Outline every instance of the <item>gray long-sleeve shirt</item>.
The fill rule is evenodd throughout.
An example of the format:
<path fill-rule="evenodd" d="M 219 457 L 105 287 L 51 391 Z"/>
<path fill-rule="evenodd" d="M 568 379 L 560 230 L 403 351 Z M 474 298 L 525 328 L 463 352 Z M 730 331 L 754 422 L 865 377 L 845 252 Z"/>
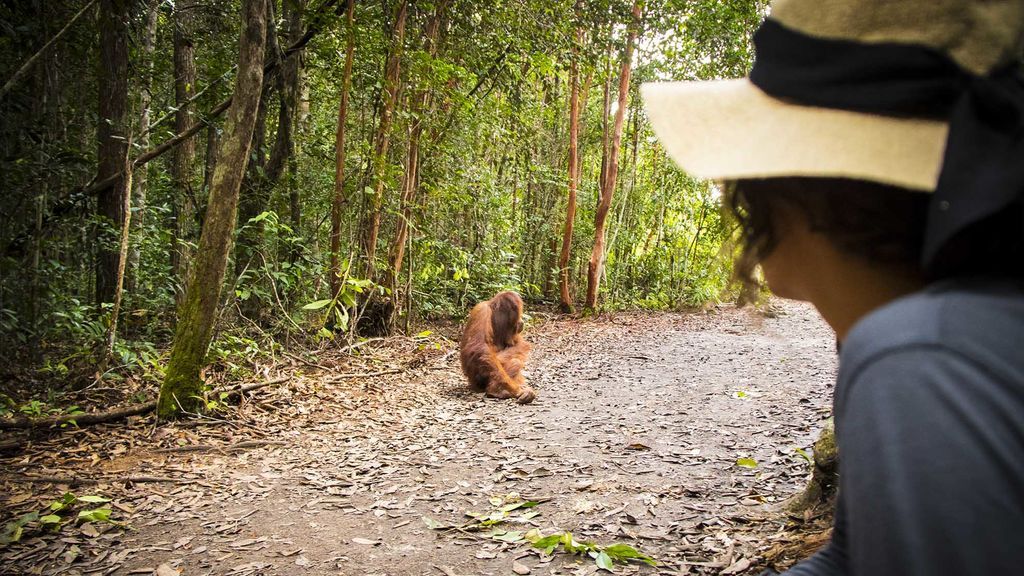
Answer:
<path fill-rule="evenodd" d="M 882 576 L 987 575 L 1024 574 L 1024 287 L 1007 282 L 973 280 L 944 282 L 886 305 L 860 320 L 843 342 L 834 407 L 840 466 L 839 491 L 832 542 L 824 549 L 786 573 L 790 576 L 860 575 Z"/>

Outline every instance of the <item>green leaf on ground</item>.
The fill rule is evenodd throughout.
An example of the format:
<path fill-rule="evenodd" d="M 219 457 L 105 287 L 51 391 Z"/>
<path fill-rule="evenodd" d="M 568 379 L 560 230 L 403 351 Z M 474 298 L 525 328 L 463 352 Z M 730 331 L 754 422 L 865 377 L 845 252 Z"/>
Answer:
<path fill-rule="evenodd" d="M 532 529 L 524 535 L 524 539 L 530 542 L 534 548 L 538 549 L 549 555 L 553 554 L 561 543 L 564 552 L 575 555 L 586 553 L 595 559 L 599 568 L 611 571 L 614 562 L 627 563 L 634 560 L 646 563 L 653 566 L 657 565 L 655 560 L 627 544 L 615 543 L 606 547 L 602 547 L 592 542 L 579 542 L 575 540 L 570 532 L 557 532 L 545 537 L 538 529 Z"/>
<path fill-rule="evenodd" d="M 109 508 L 97 508 L 99 509 L 88 510 L 84 510 L 79 513 L 78 518 L 81 520 L 89 522 L 110 522 L 110 517 L 113 511 Z"/>
<path fill-rule="evenodd" d="M 606 552 L 602 551 L 596 555 L 595 561 L 598 568 L 613 572 L 614 563 L 612 559 Z"/>
<path fill-rule="evenodd" d="M 436 530 L 445 529 L 446 525 L 431 518 L 423 515 L 422 520 L 427 527 L 432 530 Z"/>
<path fill-rule="evenodd" d="M 656 567 L 657 563 L 650 557 L 641 553 L 631 546 L 620 543 L 616 543 L 604 548 L 603 552 L 607 553 L 612 559 L 623 563 L 633 559 L 638 560 Z"/>
<path fill-rule="evenodd" d="M 15 523 L 9 523 L 6 527 L 4 534 L 0 535 L 0 545 L 6 545 L 20 541 L 23 534 L 23 527 Z"/>
<path fill-rule="evenodd" d="M 63 495 L 61 499 L 53 502 L 50 504 L 49 509 L 54 512 L 59 512 L 63 510 L 74 503 L 77 499 L 74 494 L 68 492 Z"/>
<path fill-rule="evenodd" d="M 492 532 L 491 539 L 512 543 L 521 542 L 524 540 L 524 534 L 520 531 L 496 531 Z"/>
<path fill-rule="evenodd" d="M 546 537 L 542 537 L 532 542 L 533 547 L 543 551 L 546 554 L 550 555 L 561 541 L 562 536 L 559 532 Z"/>

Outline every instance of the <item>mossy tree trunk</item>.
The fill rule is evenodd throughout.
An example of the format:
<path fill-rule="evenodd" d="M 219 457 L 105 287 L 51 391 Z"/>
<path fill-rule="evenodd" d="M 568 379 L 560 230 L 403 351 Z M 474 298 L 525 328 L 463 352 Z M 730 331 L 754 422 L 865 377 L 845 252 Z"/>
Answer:
<path fill-rule="evenodd" d="M 813 447 L 813 465 L 811 478 L 803 492 L 795 496 L 786 503 L 786 510 L 789 514 L 799 517 L 810 517 L 820 510 L 826 509 L 831 510 L 838 483 L 838 468 L 839 456 L 835 441 L 834 421 L 830 418 Z"/>
<path fill-rule="evenodd" d="M 193 255 L 189 245 L 194 240 L 196 203 L 192 177 L 196 143 L 196 137 L 190 137 L 183 140 L 175 149 L 172 160 L 172 179 L 173 183 L 172 216 L 174 223 L 171 239 L 171 273 L 184 281 L 189 275 L 189 268 Z M 191 100 L 196 94 L 197 72 L 194 40 L 196 17 L 194 13 L 197 7 L 193 0 L 177 0 L 174 5 L 173 20 L 173 49 L 175 113 L 175 133 L 184 133 L 195 121 L 194 106 Z M 179 293 L 175 296 L 180 303 L 185 294 Z"/>
<path fill-rule="evenodd" d="M 201 404 L 202 384 L 199 373 L 211 340 L 221 288 L 231 248 L 240 188 L 248 161 L 263 79 L 263 59 L 266 36 L 267 0 L 244 0 L 242 7 L 243 24 L 240 41 L 238 71 L 233 99 L 227 118 L 218 163 L 215 169 L 203 227 L 195 260 L 190 273 L 184 300 L 179 308 L 175 337 L 158 405 L 158 416 L 163 419 L 180 415 L 180 410 L 195 411 Z"/>
<path fill-rule="evenodd" d="M 279 35 L 274 18 L 274 2 L 268 4 L 268 15 L 266 35 L 266 63 L 276 63 L 275 67 L 266 78 L 257 113 L 253 144 L 253 156 L 242 185 L 239 211 L 238 226 L 243 227 L 238 236 L 235 251 L 235 276 L 241 276 L 247 269 L 254 270 L 264 267 L 267 259 L 264 249 L 265 221 L 249 222 L 270 210 L 273 192 L 294 155 L 294 131 L 299 90 L 299 54 L 287 58 L 279 41 Z M 267 118 L 272 106 L 271 99 L 276 96 L 278 107 L 274 138 L 269 157 L 263 152 L 267 138 Z M 248 298 L 240 304 L 241 313 L 253 321 L 263 322 L 260 298 Z M 302 18 L 299 11 L 290 11 L 286 18 L 293 19 Z"/>

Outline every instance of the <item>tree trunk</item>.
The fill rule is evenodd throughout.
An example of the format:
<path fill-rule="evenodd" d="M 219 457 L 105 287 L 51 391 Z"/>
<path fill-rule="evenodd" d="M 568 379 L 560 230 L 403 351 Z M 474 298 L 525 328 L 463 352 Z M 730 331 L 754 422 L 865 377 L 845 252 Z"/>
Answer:
<path fill-rule="evenodd" d="M 242 6 L 243 23 L 239 47 L 239 60 L 234 97 L 227 117 L 218 164 L 215 171 L 196 260 L 191 272 L 185 298 L 179 309 L 179 317 L 173 345 L 158 403 L 158 416 L 165 419 L 180 414 L 179 410 L 194 411 L 202 405 L 199 398 L 203 389 L 200 374 L 212 336 L 218 302 L 230 251 L 241 184 L 248 161 L 263 77 L 263 57 L 266 38 L 267 14 L 267 0 L 244 0 Z"/>
<path fill-rule="evenodd" d="M 41 271 L 40 267 L 44 246 L 43 227 L 44 213 L 52 177 L 41 177 L 38 187 L 38 195 L 35 200 L 34 229 L 29 273 L 28 292 L 28 325 L 33 336 L 28 343 L 36 358 L 40 358 L 42 349 L 39 345 L 40 327 L 40 313 L 43 309 Z M 40 139 L 36 152 L 38 164 L 42 167 L 47 161 L 47 150 L 50 142 L 54 140 L 57 133 L 53 125 L 60 112 L 54 104 L 59 98 L 60 92 L 55 78 L 58 73 L 57 57 L 48 55 L 35 75 L 35 94 L 40 95 L 32 101 L 33 117 L 48 119 L 43 129 L 39 131 Z M 39 4 L 35 11 L 44 35 L 48 35 L 48 14 L 46 6 Z M 40 58 L 54 42 L 52 38 L 29 61 Z M 7 350 L 5 337 L 0 335 L 0 350 Z M 4 290 L 0 287 L 0 308 L 5 303 Z M 0 284 L 5 284 L 5 279 L 0 273 Z M 87 9 L 83 8 L 75 17 L 76 19 Z M 56 36 L 58 37 L 71 25 L 69 24 Z M 24 66 L 19 72 L 28 70 Z M 91 1 L 89 8 L 95 3 Z"/>
<path fill-rule="evenodd" d="M 588 267 L 588 284 L 586 300 L 586 308 L 592 310 L 596 307 L 600 279 L 603 271 L 604 249 L 606 231 L 605 226 L 607 215 L 610 208 L 618 174 L 618 159 L 625 114 L 627 105 L 633 48 L 637 37 L 641 17 L 639 0 L 636 0 L 632 10 L 632 19 L 623 58 L 619 86 L 618 101 L 607 164 L 607 174 L 604 179 L 600 199 L 595 217 L 595 240 Z"/>
<path fill-rule="evenodd" d="M 617 244 L 617 239 L 619 234 L 623 228 L 623 222 L 626 217 L 627 211 L 630 206 L 629 201 L 632 192 L 635 186 L 637 171 L 637 160 L 639 129 L 639 116 L 634 109 L 630 116 L 632 125 L 631 136 L 632 150 L 630 164 L 630 180 L 628 186 L 623 184 L 624 192 L 624 196 L 623 200 L 620 204 L 620 210 L 612 236 L 606 247 L 606 253 L 613 253 Z"/>
<path fill-rule="evenodd" d="M 97 131 L 98 141 L 98 168 L 97 181 L 121 173 L 128 150 L 127 135 L 129 0 L 101 0 L 100 5 L 99 118 Z M 112 187 L 102 191 L 97 197 L 97 215 L 101 218 L 102 226 L 111 225 L 117 236 L 107 237 L 101 229 L 97 229 L 96 296 L 97 304 L 113 302 L 118 277 L 119 255 L 114 239 L 120 236 L 120 226 L 124 219 L 125 204 L 123 193 L 124 174 L 116 178 Z"/>
<path fill-rule="evenodd" d="M 269 203 L 269 190 L 264 194 L 265 189 L 261 184 L 261 174 L 266 164 L 265 146 L 268 102 L 270 95 L 270 88 L 264 85 L 261 89 L 256 115 L 254 131 L 251 146 L 251 160 L 244 175 L 240 195 L 240 202 L 238 210 L 238 223 L 239 230 L 234 250 L 235 276 L 240 276 L 251 264 L 264 228 L 263 221 L 249 224 L 250 220 L 261 214 Z M 254 310 L 252 302 L 243 304 L 243 314 L 247 315 Z"/>
<path fill-rule="evenodd" d="M 212 182 L 213 175 L 217 161 L 217 151 L 219 139 L 219 133 L 217 127 L 211 124 L 207 131 L 206 148 L 204 166 L 203 192 L 204 197 L 208 197 Z M 198 221 L 202 221 L 202 218 L 197 218 Z"/>
<path fill-rule="evenodd" d="M 294 129 L 295 111 L 297 107 L 300 58 L 297 54 L 286 60 L 278 41 L 278 36 L 274 22 L 268 19 L 267 49 L 272 52 L 272 58 L 278 62 L 275 78 L 279 104 L 277 127 L 273 149 L 263 171 L 265 181 L 263 185 L 269 189 L 279 182 L 294 149 Z M 290 18 L 300 18 L 300 13 L 294 12 L 286 16 Z"/>
<path fill-rule="evenodd" d="M 390 139 L 390 131 L 396 106 L 399 87 L 401 58 L 403 49 L 405 25 L 408 8 L 407 0 L 400 0 L 394 18 L 391 35 L 392 42 L 386 63 L 381 96 L 380 118 L 374 141 L 374 146 L 370 169 L 373 192 L 361 227 L 363 231 L 363 253 L 366 260 L 364 269 L 366 278 L 374 278 L 377 242 L 380 230 L 383 202 L 383 193 L 386 179 L 385 170 Z"/>
<path fill-rule="evenodd" d="M 154 53 L 156 38 L 159 2 L 155 0 L 150 0 L 147 5 L 145 25 L 142 35 L 142 81 L 139 91 L 139 108 L 138 143 L 143 150 L 149 147 L 149 127 L 152 97 L 152 85 L 154 66 Z M 136 288 L 141 251 L 139 240 L 144 222 L 144 213 L 146 205 L 147 168 L 142 168 L 132 179 L 131 205 L 135 213 L 130 219 L 132 235 L 136 239 L 130 248 L 125 275 L 125 289 L 131 294 Z M 131 171 L 131 163 L 127 164 L 126 171 Z"/>
<path fill-rule="evenodd" d="M 412 208 L 419 186 L 418 176 L 420 164 L 420 141 L 423 130 L 423 116 L 430 107 L 431 93 L 429 89 L 422 88 L 413 96 L 410 112 L 412 118 L 405 174 L 403 180 L 403 187 L 400 200 L 400 210 L 395 235 L 389 250 L 389 264 L 385 286 L 391 290 L 392 305 L 390 317 L 387 322 L 389 330 L 393 329 L 398 302 L 398 281 L 402 268 L 412 215 Z M 425 28 L 424 43 L 429 56 L 432 60 L 437 55 L 437 42 L 442 16 L 448 1 L 443 0 L 435 6 L 435 10 Z"/>
<path fill-rule="evenodd" d="M 812 475 L 804 491 L 796 495 L 785 503 L 785 511 L 793 516 L 806 518 L 820 511 L 831 510 L 838 485 L 838 468 L 839 456 L 835 440 L 834 423 L 833 419 L 829 419 L 813 447 Z"/>
<path fill-rule="evenodd" d="M 602 120 L 602 152 L 601 171 L 599 176 L 598 197 L 597 203 L 600 204 L 600 195 L 605 188 L 607 176 L 611 127 L 610 122 L 611 98 L 611 88 L 613 49 L 613 45 L 611 41 L 612 26 L 609 23 L 609 41 L 606 61 L 605 78 L 603 89 Z"/>
<path fill-rule="evenodd" d="M 350 1 L 348 5 L 346 51 L 337 123 L 335 143 L 335 173 L 334 194 L 332 200 L 331 223 L 329 284 L 332 298 L 336 298 L 341 289 L 341 223 L 342 209 L 346 202 L 344 191 L 345 142 L 349 95 L 351 83 L 355 41 L 354 18 L 355 1 Z"/>
<path fill-rule="evenodd" d="M 574 313 L 574 307 L 569 286 L 569 264 L 577 200 L 577 189 L 579 181 L 579 160 L 578 145 L 580 108 L 579 93 L 578 45 L 574 52 L 571 64 L 570 75 L 571 92 L 570 97 L 569 126 L 568 175 L 568 194 L 565 223 L 563 233 L 560 256 L 558 261 L 560 292 L 560 310 L 564 313 Z M 579 28 L 576 34 L 577 45 L 583 42 L 583 29 Z"/>
<path fill-rule="evenodd" d="M 276 62 L 273 90 L 269 85 L 270 76 L 263 87 L 257 117 L 254 140 L 255 156 L 256 163 L 250 166 L 243 183 L 239 226 L 245 226 L 253 218 L 268 210 L 273 188 L 281 179 L 293 151 L 293 129 L 298 73 L 297 64 L 284 60 L 284 55 L 279 45 L 277 32 L 273 17 L 273 3 L 267 5 L 271 15 L 267 22 L 266 42 L 267 62 Z M 236 275 L 252 264 L 253 257 L 258 254 L 263 244 L 264 224 L 260 222 L 249 226 L 239 235 L 236 251 Z M 277 92 L 279 105 L 275 139 L 269 158 L 263 153 L 268 103 L 274 88 Z M 252 299 L 242 306 L 243 314 L 252 317 L 258 315 L 258 300 Z M 292 55 L 293 59 L 297 61 L 299 55 Z"/>
<path fill-rule="evenodd" d="M 704 228 L 705 221 L 709 206 L 706 198 L 702 204 L 701 212 L 696 230 L 693 238 L 689 246 L 685 252 L 681 268 L 681 273 L 685 279 L 688 274 L 692 258 L 694 257 L 696 248 L 698 244 Z"/>
<path fill-rule="evenodd" d="M 115 282 L 112 307 L 105 340 L 98 363 L 100 373 L 106 372 L 108 364 L 113 355 L 119 316 L 123 294 L 123 286 L 126 263 L 128 257 L 130 236 L 132 175 L 131 160 L 128 153 L 132 140 L 129 136 L 123 161 L 124 169 L 124 175 L 119 192 L 122 198 L 123 209 L 123 220 L 120 224 L 120 238 Z"/>
<path fill-rule="evenodd" d="M 192 170 L 195 154 L 195 138 L 192 136 L 183 140 L 174 151 L 172 162 L 172 216 L 174 224 L 171 239 L 171 260 L 172 276 L 181 280 L 181 287 L 187 277 L 192 251 L 189 246 L 194 239 L 195 229 L 194 222 L 196 206 L 196 199 L 192 179 Z M 175 107 L 175 133 L 182 133 L 194 124 L 193 104 L 189 101 L 195 94 L 197 74 L 195 60 L 195 50 L 193 37 L 195 25 L 194 11 L 196 7 L 194 0 L 177 0 L 174 6 L 174 25 L 173 46 Z M 184 294 L 179 292 L 177 296 L 179 303 Z"/>
<path fill-rule="evenodd" d="M 297 181 L 298 167 L 297 144 L 301 137 L 304 116 L 300 112 L 302 97 L 304 76 L 302 68 L 302 58 L 297 55 L 285 60 L 282 64 L 287 92 L 288 106 L 290 113 L 289 123 L 291 132 L 287 152 L 288 176 L 286 180 L 288 193 L 291 229 L 297 234 L 301 232 L 302 212 L 301 194 Z M 288 27 L 287 32 L 288 46 L 303 36 L 302 15 L 306 8 L 306 0 L 283 0 L 283 15 Z M 286 256 L 289 263 L 293 264 L 297 262 L 302 252 L 302 244 L 290 243 Z"/>

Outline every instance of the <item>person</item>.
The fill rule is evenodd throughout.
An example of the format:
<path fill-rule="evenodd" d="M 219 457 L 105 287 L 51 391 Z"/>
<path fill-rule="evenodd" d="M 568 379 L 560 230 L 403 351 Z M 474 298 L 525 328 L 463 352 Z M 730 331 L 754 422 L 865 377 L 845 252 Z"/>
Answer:
<path fill-rule="evenodd" d="M 690 174 L 723 182 L 723 206 L 737 219 L 742 249 L 735 271 L 749 283 L 758 265 L 775 295 L 812 302 L 842 344 L 833 402 L 839 460 L 839 487 L 831 541 L 823 550 L 788 571 L 788 575 L 981 575 L 1022 573 L 1024 564 L 1024 87 L 1019 60 L 1024 42 L 1024 0 L 776 0 L 754 38 L 756 60 L 749 77 L 737 80 L 649 84 L 641 88 L 650 122 L 669 155 Z"/>

